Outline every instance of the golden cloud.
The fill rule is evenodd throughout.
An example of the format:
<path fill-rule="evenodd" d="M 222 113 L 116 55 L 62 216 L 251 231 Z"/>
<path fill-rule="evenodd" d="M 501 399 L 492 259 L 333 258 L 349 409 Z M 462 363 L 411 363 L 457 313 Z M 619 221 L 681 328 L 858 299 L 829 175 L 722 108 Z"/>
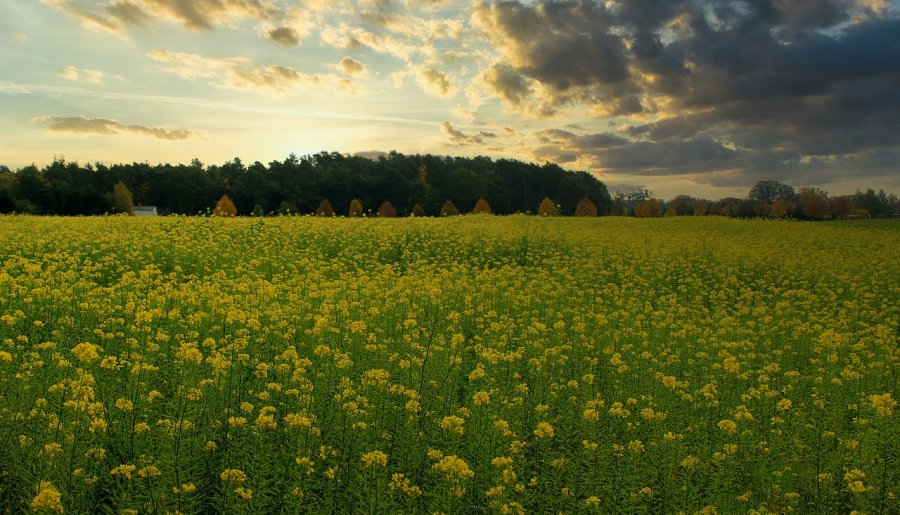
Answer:
<path fill-rule="evenodd" d="M 192 139 L 193 138 L 205 138 L 205 132 L 196 129 L 178 130 L 172 130 L 155 127 L 150 127 L 134 124 L 126 124 L 112 119 L 100 118 L 44 116 L 31 119 L 35 123 L 46 124 L 51 131 L 82 135 L 94 134 L 109 136 L 134 135 L 143 136 L 172 141 Z"/>

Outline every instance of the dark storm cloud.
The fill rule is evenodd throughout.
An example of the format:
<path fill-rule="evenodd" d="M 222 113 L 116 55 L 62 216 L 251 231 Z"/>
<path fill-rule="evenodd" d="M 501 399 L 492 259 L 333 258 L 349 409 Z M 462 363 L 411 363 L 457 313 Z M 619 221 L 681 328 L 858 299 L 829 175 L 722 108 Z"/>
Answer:
<path fill-rule="evenodd" d="M 587 134 L 536 134 L 543 145 L 534 152 L 543 155 L 555 153 L 548 146 L 556 145 L 559 157 L 589 159 L 608 171 L 638 174 L 707 174 L 707 180 L 748 184 L 767 173 L 780 180 L 820 183 L 845 178 L 895 175 L 897 166 L 884 156 L 896 155 L 900 146 L 900 19 L 882 3 L 845 0 L 749 0 L 738 2 L 696 0 L 621 0 L 607 9 L 605 1 L 511 2 L 476 3 L 472 19 L 503 57 L 481 77 L 482 83 L 509 106 L 534 115 L 549 115 L 566 108 L 591 109 L 601 114 L 641 114 L 657 121 L 632 126 L 613 135 L 592 139 Z"/>
<path fill-rule="evenodd" d="M 583 0 L 579 1 L 540 3 L 534 6 L 522 4 L 517 1 L 505 1 L 492 4 L 480 3 L 473 6 L 473 19 L 475 24 L 501 53 L 504 60 L 489 70 L 484 79 L 490 90 L 512 105 L 520 104 L 528 80 L 536 81 L 548 88 L 537 112 L 553 114 L 557 108 L 571 101 L 608 102 L 615 112 L 632 112 L 636 110 L 634 100 L 629 100 L 627 96 L 635 91 L 630 85 L 625 40 L 610 30 L 615 19 L 611 12 L 596 2 Z"/>

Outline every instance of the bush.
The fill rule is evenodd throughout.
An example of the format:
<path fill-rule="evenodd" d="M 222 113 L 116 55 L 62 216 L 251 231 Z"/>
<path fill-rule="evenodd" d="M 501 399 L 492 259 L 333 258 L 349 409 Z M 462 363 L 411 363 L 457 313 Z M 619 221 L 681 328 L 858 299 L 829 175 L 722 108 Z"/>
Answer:
<path fill-rule="evenodd" d="M 585 197 L 582 197 L 577 204 L 575 212 L 575 216 L 589 217 L 593 217 L 597 216 L 598 212 L 596 205 L 589 199 Z"/>
<path fill-rule="evenodd" d="M 474 207 L 472 211 L 473 214 L 492 214 L 492 210 L 490 206 L 487 201 L 483 198 L 479 198 Z"/>
<path fill-rule="evenodd" d="M 323 199 L 319 205 L 315 212 L 317 216 L 330 217 L 335 217 L 335 212 L 328 199 Z"/>
<path fill-rule="evenodd" d="M 412 209 L 411 216 L 416 217 L 424 217 L 428 215 L 422 205 L 418 203 L 414 205 Z"/>
<path fill-rule="evenodd" d="M 455 216 L 460 214 L 460 212 L 454 204 L 448 199 L 442 206 L 440 212 L 440 216 Z"/>
<path fill-rule="evenodd" d="M 237 215 L 237 210 L 235 205 L 233 202 L 228 196 L 223 194 L 222 196 L 216 204 L 213 213 L 214 216 L 227 217 L 233 217 Z"/>
<path fill-rule="evenodd" d="M 396 209 L 390 201 L 385 201 L 380 206 L 377 213 L 377 217 L 382 218 L 393 218 L 397 217 L 397 213 Z"/>
<path fill-rule="evenodd" d="M 348 216 L 353 217 L 361 217 L 364 212 L 363 207 L 361 203 L 358 199 L 353 199 L 350 204 L 348 212 Z"/>
<path fill-rule="evenodd" d="M 538 216 L 553 216 L 557 215 L 558 211 L 556 204 L 548 197 L 545 197 L 541 203 L 538 209 Z"/>

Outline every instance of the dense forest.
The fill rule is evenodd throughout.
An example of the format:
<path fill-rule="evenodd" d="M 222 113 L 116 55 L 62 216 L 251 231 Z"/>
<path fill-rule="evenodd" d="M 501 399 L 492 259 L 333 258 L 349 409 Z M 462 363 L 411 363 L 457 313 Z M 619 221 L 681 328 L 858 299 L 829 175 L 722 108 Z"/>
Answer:
<path fill-rule="evenodd" d="M 709 200 L 682 195 L 666 201 L 655 198 L 650 190 L 618 192 L 611 196 L 605 184 L 585 171 L 569 171 L 550 163 L 540 165 L 507 159 L 409 155 L 392 152 L 374 159 L 326 152 L 300 157 L 292 154 L 283 161 L 245 165 L 238 157 L 222 165 L 205 165 L 196 159 L 187 165 L 137 163 L 82 165 L 59 158 L 41 169 L 33 165 L 14 171 L 0 164 L 0 213 L 23 213 L 57 215 L 93 215 L 130 210 L 133 205 L 155 206 L 159 214 L 203 214 L 227 212 L 242 215 L 303 214 L 333 212 L 339 215 L 435 216 L 468 212 L 615 215 L 645 217 L 695 215 L 790 218 L 811 220 L 890 217 L 900 215 L 900 204 L 896 195 L 870 189 L 833 198 L 821 189 L 809 187 L 794 188 L 776 181 L 759 181 L 744 198 Z M 227 199 L 229 208 L 223 211 L 221 200 Z"/>
<path fill-rule="evenodd" d="M 375 159 L 324 152 L 299 158 L 293 154 L 283 161 L 272 161 L 267 165 L 257 162 L 247 166 L 236 158 L 220 166 L 205 166 L 196 159 L 189 165 L 149 164 L 84 165 L 59 159 L 41 169 L 31 165 L 13 172 L 0 164 L 0 214 L 9 212 L 64 215 L 87 215 L 111 212 L 115 204 L 112 192 L 117 183 L 123 183 L 131 194 L 135 205 L 153 205 L 162 214 L 194 214 L 210 212 L 224 194 L 233 201 L 239 215 L 261 214 L 314 213 L 326 198 L 338 214 L 346 214 L 351 201 L 358 199 L 365 212 L 375 213 L 384 202 L 391 202 L 399 216 L 409 215 L 417 204 L 426 215 L 438 215 L 448 199 L 460 212 L 469 212 L 482 197 L 494 213 L 536 212 L 543 198 L 551 198 L 560 208 L 560 214 L 573 214 L 580 200 L 588 198 L 600 214 L 611 214 L 613 204 L 606 185 L 587 172 L 567 171 L 554 164 L 539 165 L 504 159 L 405 155 L 394 152 Z"/>

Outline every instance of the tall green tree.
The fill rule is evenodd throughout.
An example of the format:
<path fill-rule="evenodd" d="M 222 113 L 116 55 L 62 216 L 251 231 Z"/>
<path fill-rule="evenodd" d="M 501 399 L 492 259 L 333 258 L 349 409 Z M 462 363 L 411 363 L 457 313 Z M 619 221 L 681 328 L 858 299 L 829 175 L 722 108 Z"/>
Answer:
<path fill-rule="evenodd" d="M 777 200 L 783 197 L 789 202 L 794 201 L 796 197 L 794 189 L 790 186 L 780 182 L 772 180 L 764 180 L 757 183 L 749 192 L 749 198 L 754 201 L 763 201 L 769 205 L 773 204 Z"/>

